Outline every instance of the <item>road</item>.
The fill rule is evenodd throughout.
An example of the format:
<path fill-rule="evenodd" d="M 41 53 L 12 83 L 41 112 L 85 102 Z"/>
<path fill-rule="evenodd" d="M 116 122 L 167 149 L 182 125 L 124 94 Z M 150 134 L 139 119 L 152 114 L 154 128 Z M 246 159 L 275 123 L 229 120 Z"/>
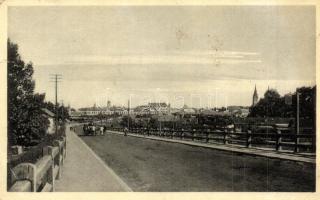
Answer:
<path fill-rule="evenodd" d="M 131 137 L 126 137 L 121 135 L 108 133 L 104 136 L 81 136 L 81 139 L 123 180 L 135 191 L 235 191 L 315 191 L 315 166 L 312 164 L 300 163 L 246 155 L 241 154 L 179 144 Z"/>

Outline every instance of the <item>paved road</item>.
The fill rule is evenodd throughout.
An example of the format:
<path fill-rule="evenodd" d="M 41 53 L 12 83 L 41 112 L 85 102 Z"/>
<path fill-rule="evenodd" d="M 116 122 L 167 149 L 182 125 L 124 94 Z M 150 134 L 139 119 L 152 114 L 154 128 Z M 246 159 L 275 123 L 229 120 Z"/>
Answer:
<path fill-rule="evenodd" d="M 231 152 L 226 152 L 180 144 L 157 141 L 119 135 L 110 133 L 105 136 L 81 136 L 81 138 L 110 167 L 135 191 L 314 191 L 315 185 L 315 166 L 311 164 L 288 161 L 243 155 Z"/>
<path fill-rule="evenodd" d="M 75 133 L 71 132 L 67 128 L 67 156 L 64 164 L 62 167 L 62 175 L 61 179 L 56 181 L 55 186 L 55 190 L 58 192 L 114 192 L 131 191 L 131 189 L 98 157 L 91 150 Z"/>

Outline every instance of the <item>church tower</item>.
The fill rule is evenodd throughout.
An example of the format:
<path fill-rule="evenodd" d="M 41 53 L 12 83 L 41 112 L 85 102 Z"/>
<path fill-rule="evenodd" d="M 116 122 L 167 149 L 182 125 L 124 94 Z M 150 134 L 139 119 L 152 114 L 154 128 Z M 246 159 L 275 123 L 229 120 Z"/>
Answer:
<path fill-rule="evenodd" d="M 256 86 L 255 84 L 255 88 L 253 96 L 252 105 L 253 106 L 255 106 L 258 102 L 258 96 Z"/>

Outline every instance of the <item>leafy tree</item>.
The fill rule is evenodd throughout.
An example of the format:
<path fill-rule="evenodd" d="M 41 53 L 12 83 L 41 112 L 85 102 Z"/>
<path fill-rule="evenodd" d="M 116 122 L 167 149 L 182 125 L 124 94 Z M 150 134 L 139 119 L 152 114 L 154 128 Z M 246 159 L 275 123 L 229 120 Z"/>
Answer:
<path fill-rule="evenodd" d="M 46 116 L 44 116 L 41 109 L 44 104 L 44 94 L 34 94 L 35 83 L 32 79 L 33 71 L 32 63 L 25 64 L 18 52 L 18 45 L 13 43 L 9 39 L 8 41 L 8 80 L 8 146 L 17 144 L 21 145 L 25 145 L 33 139 L 39 139 L 44 135 L 47 129 L 49 122 Z"/>
<path fill-rule="evenodd" d="M 149 128 L 157 128 L 158 124 L 158 120 L 152 117 L 151 116 L 149 123 Z"/>
<path fill-rule="evenodd" d="M 49 102 L 45 102 L 45 108 L 46 108 L 50 111 L 54 113 L 55 113 L 55 104 L 51 103 L 53 102 L 47 101 Z"/>
<path fill-rule="evenodd" d="M 303 124 L 301 125 L 311 126 L 315 126 L 316 120 L 316 86 L 312 87 L 302 87 L 297 89 L 297 90 L 299 94 L 299 112 L 300 120 L 301 118 Z M 297 107 L 297 101 L 296 92 L 293 96 L 292 112 L 295 116 L 296 115 Z"/>
<path fill-rule="evenodd" d="M 297 106 L 297 95 L 295 92 L 292 96 L 292 104 L 286 104 L 285 97 L 281 97 L 276 90 L 269 90 L 264 94 L 264 98 L 260 99 L 260 100 L 253 108 L 252 106 L 250 112 L 249 117 L 282 117 L 291 118 L 296 116 Z M 302 87 L 297 89 L 299 96 L 299 106 L 300 118 L 308 120 L 310 122 L 308 126 L 315 124 L 315 119 L 316 113 L 315 109 L 316 101 L 316 86 L 312 87 Z"/>
<path fill-rule="evenodd" d="M 123 127 L 128 127 L 128 119 L 129 121 L 130 126 L 129 124 L 130 128 L 133 124 L 133 121 L 131 117 L 125 116 L 123 116 L 121 120 L 120 125 Z"/>
<path fill-rule="evenodd" d="M 276 117 L 281 116 L 283 109 L 282 111 L 284 104 L 284 100 L 281 99 L 280 95 L 276 90 L 272 89 L 268 90 L 267 90 L 264 95 L 264 98 L 260 99 L 260 100 L 256 105 L 251 108 L 251 111 L 249 115 L 251 117 Z"/>

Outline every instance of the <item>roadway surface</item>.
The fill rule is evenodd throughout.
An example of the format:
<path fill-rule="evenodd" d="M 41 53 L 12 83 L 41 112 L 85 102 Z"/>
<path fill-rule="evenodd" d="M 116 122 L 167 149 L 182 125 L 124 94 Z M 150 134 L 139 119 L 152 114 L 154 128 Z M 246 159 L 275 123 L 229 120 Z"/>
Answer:
<path fill-rule="evenodd" d="M 120 135 L 111 133 L 107 133 L 105 136 L 79 136 L 83 141 L 134 191 L 239 191 L 259 191 L 263 192 L 270 191 L 315 191 L 315 165 L 313 164 L 258 157 L 231 152 L 228 152 L 174 143 L 146 139 Z"/>

